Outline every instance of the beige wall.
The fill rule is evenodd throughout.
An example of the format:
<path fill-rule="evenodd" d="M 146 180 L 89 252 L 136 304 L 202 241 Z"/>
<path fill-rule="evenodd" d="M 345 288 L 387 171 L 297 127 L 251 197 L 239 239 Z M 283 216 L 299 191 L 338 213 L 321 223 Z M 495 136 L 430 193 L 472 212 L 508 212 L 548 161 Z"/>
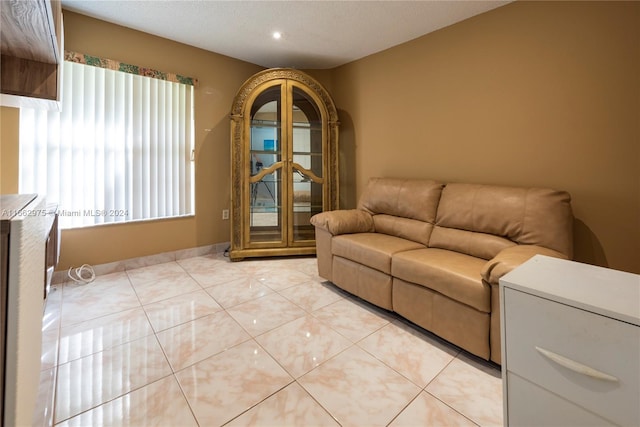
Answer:
<path fill-rule="evenodd" d="M 228 114 L 236 91 L 245 80 L 263 68 L 255 65 L 100 21 L 65 10 L 65 49 L 194 77 L 200 81 L 195 91 L 196 201 L 196 217 L 93 227 L 63 231 L 59 270 L 85 263 L 100 264 L 135 257 L 229 241 L 229 222 L 221 219 L 221 209 L 229 208 L 230 188 L 230 143 Z M 2 109 L 2 193 L 16 192 L 17 188 L 17 170 L 5 170 L 5 151 L 15 153 L 10 155 L 17 158 L 17 109 Z M 18 162 L 6 159 L 10 165 Z M 5 139 L 5 127 L 8 134 Z"/>
<path fill-rule="evenodd" d="M 15 108 L 4 107 L 0 107 L 0 194 L 10 194 L 18 192 L 18 170 L 19 148 L 18 144 L 19 132 L 18 126 L 19 116 L 19 110 Z"/>
<path fill-rule="evenodd" d="M 342 155 L 350 162 L 350 181 L 357 187 L 343 190 L 358 195 L 369 176 L 424 177 L 442 180 L 532 186 L 544 186 L 567 190 L 572 194 L 575 218 L 575 259 L 640 274 L 640 2 L 516 2 L 383 52 L 335 69 L 333 94 L 340 110 Z"/>
<path fill-rule="evenodd" d="M 640 3 L 586 2 L 516 2 L 367 58 L 330 70 L 307 70 L 333 94 L 340 116 L 341 206 L 353 207 L 366 180 L 373 176 L 426 177 L 441 180 L 551 187 L 568 190 L 572 194 L 576 225 L 576 260 L 640 273 L 640 22 Z M 64 231 L 61 268 L 86 263 L 96 264 L 161 252 L 229 241 L 229 223 L 219 215 L 229 202 L 229 109 L 237 88 L 260 67 L 67 12 L 65 16 L 66 48 L 78 51 L 196 77 L 202 82 L 196 92 L 196 218 L 158 221 Z M 17 110 L 2 109 L 1 189 L 17 187 Z"/>

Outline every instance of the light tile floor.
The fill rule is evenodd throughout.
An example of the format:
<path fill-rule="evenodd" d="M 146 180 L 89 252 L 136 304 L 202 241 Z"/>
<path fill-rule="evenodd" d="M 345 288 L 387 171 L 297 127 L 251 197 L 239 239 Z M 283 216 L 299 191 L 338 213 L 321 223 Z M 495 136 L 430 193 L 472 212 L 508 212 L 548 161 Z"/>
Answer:
<path fill-rule="evenodd" d="M 232 263 L 219 254 L 186 259 L 100 276 L 88 286 L 69 283 L 56 287 L 48 299 L 43 324 L 43 347 L 40 398 L 33 425 L 39 425 L 80 426 L 108 425 L 211 426 L 271 425 L 284 426 L 502 426 L 501 371 L 389 313 L 349 295 L 318 276 L 315 258 L 256 260 Z"/>

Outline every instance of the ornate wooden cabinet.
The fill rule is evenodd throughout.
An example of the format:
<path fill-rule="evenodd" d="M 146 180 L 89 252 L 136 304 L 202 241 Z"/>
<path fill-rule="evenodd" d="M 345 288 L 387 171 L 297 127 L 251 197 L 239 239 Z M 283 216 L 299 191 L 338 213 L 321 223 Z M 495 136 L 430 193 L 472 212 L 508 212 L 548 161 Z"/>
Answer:
<path fill-rule="evenodd" d="M 315 79 L 300 71 L 289 69 L 269 69 L 256 74 L 244 83 L 236 95 L 231 111 L 231 167 L 232 171 L 231 190 L 231 238 L 230 259 L 235 260 L 251 257 L 306 255 L 315 254 L 315 232 L 309 221 L 313 214 L 338 208 L 338 121 L 336 108 L 327 91 Z"/>

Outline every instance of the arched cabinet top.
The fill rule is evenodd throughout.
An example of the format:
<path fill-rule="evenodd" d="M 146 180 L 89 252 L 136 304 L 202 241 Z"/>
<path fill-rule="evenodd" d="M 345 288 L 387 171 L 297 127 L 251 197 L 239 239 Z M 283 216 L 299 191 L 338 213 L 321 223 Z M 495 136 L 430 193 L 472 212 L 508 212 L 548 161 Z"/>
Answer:
<path fill-rule="evenodd" d="M 317 80 L 305 73 L 299 70 L 283 68 L 274 68 L 265 70 L 257 73 L 250 78 L 241 86 L 236 95 L 232 105 L 231 118 L 242 118 L 243 113 L 247 102 L 254 90 L 265 83 L 271 81 L 283 79 L 298 82 L 314 93 L 323 103 L 327 110 L 329 124 L 338 125 L 338 114 L 334 102 L 326 89 Z"/>

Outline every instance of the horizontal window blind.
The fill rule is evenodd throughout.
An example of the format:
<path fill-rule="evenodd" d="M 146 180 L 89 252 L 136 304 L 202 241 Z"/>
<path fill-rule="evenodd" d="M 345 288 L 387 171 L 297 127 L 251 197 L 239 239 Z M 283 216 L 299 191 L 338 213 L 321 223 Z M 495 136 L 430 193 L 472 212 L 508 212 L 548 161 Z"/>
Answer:
<path fill-rule="evenodd" d="M 65 61 L 61 112 L 26 109 L 20 109 L 20 192 L 45 194 L 48 201 L 59 203 L 61 226 L 65 228 L 81 227 L 99 224 L 190 215 L 194 213 L 194 169 L 191 157 L 194 143 L 193 108 L 193 86 Z"/>

